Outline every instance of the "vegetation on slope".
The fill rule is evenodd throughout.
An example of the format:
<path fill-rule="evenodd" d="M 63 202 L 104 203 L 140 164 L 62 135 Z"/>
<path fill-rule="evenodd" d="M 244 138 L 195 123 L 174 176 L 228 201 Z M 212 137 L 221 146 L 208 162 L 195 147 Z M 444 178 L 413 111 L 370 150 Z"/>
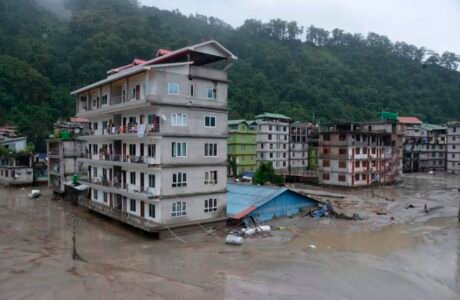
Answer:
<path fill-rule="evenodd" d="M 277 19 L 266 23 L 250 19 L 236 29 L 216 18 L 199 15 L 185 16 L 178 11 L 162 11 L 153 7 L 142 7 L 134 0 L 64 0 L 67 13 L 53 12 L 33 0 L 2 0 L 0 4 L 0 123 L 14 123 L 34 142 L 39 150 L 44 150 L 44 139 L 51 131 L 53 121 L 74 115 L 74 101 L 69 91 L 103 78 L 108 69 L 131 62 L 134 57 L 151 58 L 158 48 L 176 48 L 210 39 L 217 39 L 240 58 L 230 70 L 231 85 L 229 93 L 230 118 L 251 118 L 260 112 L 271 111 L 286 114 L 294 119 L 311 121 L 360 120 L 375 118 L 381 109 L 419 116 L 427 121 L 439 123 L 458 118 L 460 110 L 460 73 L 456 71 L 460 58 L 449 52 L 439 55 L 425 48 L 420 48 L 401 42 L 392 43 L 387 37 L 369 33 L 366 37 L 336 29 L 331 32 L 311 26 L 305 29 L 296 23 Z"/>

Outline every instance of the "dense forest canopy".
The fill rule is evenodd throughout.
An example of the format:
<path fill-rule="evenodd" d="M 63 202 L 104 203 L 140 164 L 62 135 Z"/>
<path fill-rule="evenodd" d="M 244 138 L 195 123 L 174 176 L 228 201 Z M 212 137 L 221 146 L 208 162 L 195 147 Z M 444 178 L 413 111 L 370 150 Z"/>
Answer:
<path fill-rule="evenodd" d="M 230 118 L 248 118 L 265 111 L 282 113 L 302 121 L 366 120 L 375 118 L 381 109 L 418 116 L 429 122 L 440 123 L 460 118 L 460 89 L 459 56 L 451 52 L 439 53 L 402 42 L 393 42 L 385 36 L 370 32 L 367 36 L 349 33 L 339 29 L 329 31 L 312 26 L 304 27 L 297 23 L 276 19 L 266 23 L 251 19 L 236 29 L 217 18 L 200 15 L 185 16 L 178 11 L 163 11 L 153 7 L 141 6 L 134 0 L 0 0 L 0 124 L 14 124 L 35 143 L 39 150 L 44 150 L 44 140 L 51 131 L 53 122 L 59 118 L 65 118 L 74 115 L 74 99 L 68 94 L 72 90 L 103 78 L 107 70 L 131 62 L 133 58 L 151 58 L 159 47 L 173 49 L 210 39 L 217 39 L 240 58 L 229 72 L 231 83 L 229 94 Z"/>

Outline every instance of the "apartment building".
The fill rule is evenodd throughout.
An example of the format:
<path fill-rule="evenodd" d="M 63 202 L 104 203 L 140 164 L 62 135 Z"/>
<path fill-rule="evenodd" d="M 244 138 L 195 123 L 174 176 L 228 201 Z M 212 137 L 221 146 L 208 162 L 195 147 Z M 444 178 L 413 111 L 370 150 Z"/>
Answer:
<path fill-rule="evenodd" d="M 288 117 L 281 114 L 267 113 L 263 113 L 255 117 L 257 124 L 257 134 L 256 138 L 257 144 L 257 166 L 264 162 L 272 162 L 273 168 L 276 170 L 287 170 L 289 166 L 289 130 L 291 119 Z"/>
<path fill-rule="evenodd" d="M 256 160 L 256 129 L 257 125 L 254 121 L 238 120 L 230 120 L 228 123 L 228 148 L 229 170 L 229 176 L 240 176 L 246 172 L 255 172 L 257 167 Z"/>
<path fill-rule="evenodd" d="M 27 149 L 27 137 L 18 137 L 14 134 L 13 136 L 0 136 L 0 183 L 7 186 L 15 186 L 32 184 L 34 180 L 32 162 L 33 164 L 33 153 Z"/>
<path fill-rule="evenodd" d="M 438 125 L 424 123 L 420 126 L 424 133 L 426 132 L 426 137 L 423 138 L 423 143 L 421 147 L 420 158 L 420 170 L 423 171 L 436 171 L 434 170 L 442 171 L 446 170 L 447 146 L 447 127 Z"/>
<path fill-rule="evenodd" d="M 319 128 L 316 126 L 311 126 L 308 130 L 307 138 L 308 146 L 308 169 L 311 170 L 316 170 L 318 169 L 319 149 Z"/>
<path fill-rule="evenodd" d="M 79 138 L 87 142 L 88 154 L 82 161 L 88 164 L 86 182 L 91 190 L 89 199 L 79 201 L 91 209 L 141 229 L 162 234 L 166 228 L 209 223 L 225 219 L 227 165 L 227 95 L 228 81 L 226 71 L 236 57 L 216 41 L 209 41 L 173 51 L 159 50 L 155 58 L 145 61 L 135 61 L 129 65 L 110 70 L 107 78 L 72 92 L 77 98 L 77 116 L 87 118 L 90 122 L 90 134 Z"/>
<path fill-rule="evenodd" d="M 404 125 L 404 143 L 403 166 L 403 172 L 413 172 L 437 170 L 446 170 L 447 144 L 447 128 L 448 127 L 424 123 L 419 124 Z"/>
<path fill-rule="evenodd" d="M 54 126 L 54 134 L 52 139 L 47 140 L 48 172 L 48 186 L 53 192 L 61 195 L 66 192 L 66 187 L 71 183 L 73 175 L 80 173 L 86 169 L 82 162 L 77 161 L 77 159 L 83 157 L 88 149 L 86 146 L 85 141 L 77 139 L 80 135 L 86 135 L 88 130 L 86 120 L 79 120 L 75 118 L 75 122 L 57 122 Z"/>
<path fill-rule="evenodd" d="M 302 171 L 306 171 L 308 167 L 308 132 L 312 125 L 313 124 L 307 123 L 293 122 L 290 127 L 290 148 L 289 163 L 288 165 L 291 172 Z"/>
<path fill-rule="evenodd" d="M 321 184 L 348 187 L 368 186 L 374 183 L 387 184 L 391 184 L 399 181 L 402 173 L 402 136 L 401 125 L 396 121 L 383 121 L 381 122 L 354 123 L 325 124 L 320 127 L 319 138 L 319 181 Z"/>
<path fill-rule="evenodd" d="M 450 173 L 456 174 L 460 173 L 460 122 L 452 122 L 447 125 L 447 162 L 446 160 L 447 171 Z"/>

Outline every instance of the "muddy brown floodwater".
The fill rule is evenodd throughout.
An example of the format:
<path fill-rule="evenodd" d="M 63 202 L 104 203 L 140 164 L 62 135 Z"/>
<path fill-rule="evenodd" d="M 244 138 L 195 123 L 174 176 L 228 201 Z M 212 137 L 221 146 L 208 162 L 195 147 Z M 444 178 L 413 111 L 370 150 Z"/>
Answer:
<path fill-rule="evenodd" d="M 210 236 L 200 232 L 182 237 L 187 243 L 174 239 L 158 241 L 127 227 L 90 213 L 61 200 L 53 200 L 50 192 L 42 187 L 43 196 L 33 200 L 26 198 L 30 189 L 0 189 L 0 299 L 270 299 L 460 299 L 460 228 L 456 216 L 460 195 L 455 189 L 460 183 L 459 177 L 438 174 L 405 176 L 404 184 L 394 187 L 385 187 L 372 190 L 344 191 L 354 210 L 366 216 L 368 220 L 352 221 L 325 218 L 317 220 L 307 217 L 284 218 L 272 221 L 270 225 L 281 226 L 282 230 L 274 230 L 270 236 L 247 239 L 242 247 L 225 245 L 223 236 Z M 74 262 L 71 257 L 71 221 L 73 214 L 79 217 L 77 236 L 78 251 L 86 262 Z M 427 214 L 422 211 L 425 202 L 430 207 L 439 205 L 444 207 Z M 386 210 L 387 215 L 375 215 L 369 203 Z M 406 209 L 407 204 L 411 204 L 416 208 Z"/>

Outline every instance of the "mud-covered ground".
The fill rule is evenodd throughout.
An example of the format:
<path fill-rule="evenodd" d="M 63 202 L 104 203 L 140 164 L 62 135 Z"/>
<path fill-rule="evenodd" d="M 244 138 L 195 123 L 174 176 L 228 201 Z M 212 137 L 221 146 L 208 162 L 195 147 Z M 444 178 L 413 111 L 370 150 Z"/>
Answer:
<path fill-rule="evenodd" d="M 348 213 L 358 213 L 367 220 L 353 221 L 325 218 L 317 220 L 309 217 L 284 218 L 272 221 L 271 225 L 280 227 L 269 236 L 249 238 L 242 247 L 225 245 L 220 234 L 206 235 L 204 231 L 181 237 L 183 242 L 176 239 L 157 241 L 148 236 L 59 200 L 52 200 L 51 194 L 42 187 L 43 196 L 33 200 L 26 198 L 30 189 L 0 189 L 0 299 L 261 299 L 460 299 L 460 227 L 456 217 L 460 196 L 456 189 L 460 184 L 460 178 L 441 174 L 431 175 L 406 175 L 403 185 L 354 191 L 297 187 L 312 190 L 344 194 L 346 198 L 332 198 L 336 206 Z M 74 262 L 71 256 L 71 219 L 74 214 L 79 218 L 77 237 L 78 252 L 87 262 Z M 427 214 L 423 211 L 425 202 L 429 208 L 443 206 Z M 411 203 L 415 208 L 404 208 Z"/>

